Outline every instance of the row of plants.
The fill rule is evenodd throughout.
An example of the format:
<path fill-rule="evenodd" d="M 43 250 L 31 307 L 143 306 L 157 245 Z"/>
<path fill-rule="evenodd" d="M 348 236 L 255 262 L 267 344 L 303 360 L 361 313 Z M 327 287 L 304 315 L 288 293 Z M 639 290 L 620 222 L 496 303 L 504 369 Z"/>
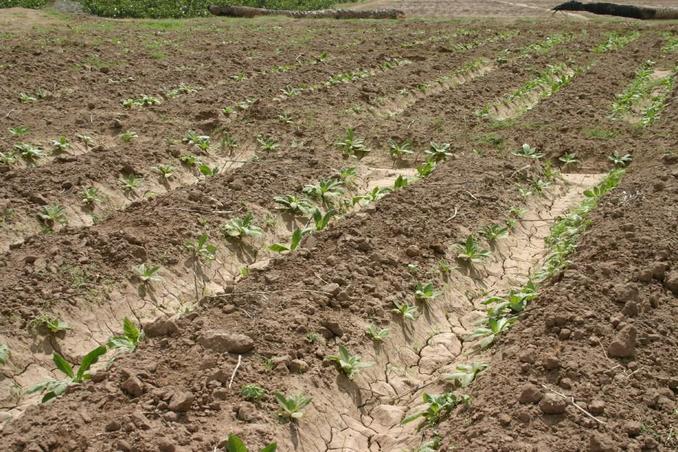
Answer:
<path fill-rule="evenodd" d="M 9 8 L 18 7 L 36 9 L 43 8 L 48 4 L 48 0 L 0 0 L 0 8 Z"/>
<path fill-rule="evenodd" d="M 608 53 L 606 52 L 621 50 L 629 44 L 639 38 L 641 34 L 637 31 L 630 31 L 626 33 L 612 32 L 608 34 L 606 40 L 593 48 L 593 52 L 598 53 Z"/>
<path fill-rule="evenodd" d="M 31 143 L 20 141 L 15 143 L 10 151 L 0 151 L 0 165 L 10 166 L 19 163 L 19 160 L 23 160 L 27 165 L 36 165 L 38 161 L 48 156 L 57 156 L 69 153 L 76 144 L 64 135 L 62 135 L 50 141 L 48 145 L 49 150 L 45 150 L 42 146 Z M 86 152 L 95 145 L 93 138 L 87 135 L 81 134 L 76 134 L 77 146 L 82 146 Z M 23 126 L 16 126 L 8 129 L 9 133 L 18 141 L 30 133 L 30 128 Z"/>

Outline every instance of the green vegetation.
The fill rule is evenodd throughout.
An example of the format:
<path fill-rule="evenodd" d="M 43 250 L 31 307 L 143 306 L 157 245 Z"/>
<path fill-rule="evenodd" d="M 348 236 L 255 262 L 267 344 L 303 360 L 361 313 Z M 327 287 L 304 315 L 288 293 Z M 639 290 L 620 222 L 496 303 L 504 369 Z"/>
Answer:
<path fill-rule="evenodd" d="M 621 94 L 617 95 L 612 107 L 612 118 L 620 119 L 630 114 L 639 116 L 639 122 L 641 126 L 647 126 L 656 121 L 666 105 L 667 100 L 675 85 L 675 72 L 678 71 L 678 67 L 664 76 L 660 77 L 654 76 L 656 62 L 648 60 L 638 70 L 634 79 Z"/>
<path fill-rule="evenodd" d="M 596 53 L 606 53 L 606 52 L 619 50 L 623 48 L 635 40 L 640 36 L 640 32 L 634 31 L 626 34 L 621 34 L 614 32 L 608 34 L 607 40 L 595 47 L 593 50 Z"/>
<path fill-rule="evenodd" d="M 487 369 L 488 364 L 478 362 L 474 362 L 469 364 L 461 364 L 456 366 L 455 372 L 445 375 L 443 378 L 447 381 L 458 387 L 464 388 L 470 385 L 480 373 Z"/>
<path fill-rule="evenodd" d="M 51 230 L 56 224 L 67 224 L 67 219 L 65 213 L 64 207 L 58 204 L 50 204 L 43 207 L 41 211 L 38 214 L 39 219 Z"/>
<path fill-rule="evenodd" d="M 435 427 L 441 421 L 447 417 L 455 407 L 462 403 L 469 404 L 469 397 L 465 395 L 459 396 L 451 392 L 447 392 L 442 394 L 436 395 L 425 393 L 423 395 L 423 401 L 429 405 L 425 411 L 407 417 L 402 421 L 402 425 L 408 423 L 423 417 L 423 422 L 420 424 L 419 429 L 426 427 Z"/>
<path fill-rule="evenodd" d="M 417 283 L 415 287 L 415 300 L 424 302 L 428 303 L 440 295 L 442 293 L 438 290 L 437 290 L 432 282 L 429 282 L 425 284 L 421 283 Z"/>
<path fill-rule="evenodd" d="M 7 363 L 10 357 L 10 351 L 7 345 L 5 344 L 0 343 L 0 365 L 3 365 Z"/>
<path fill-rule="evenodd" d="M 158 274 L 161 267 L 154 265 L 150 265 L 143 263 L 133 268 L 137 277 L 145 284 L 149 283 L 153 281 L 159 281 L 162 279 Z"/>
<path fill-rule="evenodd" d="M 19 7 L 35 9 L 43 8 L 48 4 L 48 0 L 0 0 L 0 8 L 6 8 Z"/>
<path fill-rule="evenodd" d="M 121 335 L 111 337 L 106 345 L 111 349 L 127 352 L 134 352 L 143 338 L 143 333 L 132 321 L 127 318 L 124 318 L 123 323 L 123 334 Z"/>
<path fill-rule="evenodd" d="M 265 389 L 255 384 L 246 384 L 241 387 L 240 395 L 245 399 L 249 401 L 256 402 L 260 400 L 266 393 Z"/>
<path fill-rule="evenodd" d="M 229 434 L 225 449 L 226 452 L 249 452 L 249 450 L 243 441 L 237 436 L 233 434 Z M 261 452 L 274 452 L 278 449 L 276 443 L 270 443 L 259 451 Z"/>
<path fill-rule="evenodd" d="M 302 394 L 291 395 L 287 396 L 279 392 L 274 394 L 278 403 L 281 408 L 280 415 L 288 420 L 295 421 L 299 419 L 303 416 L 303 409 L 310 403 L 312 399 Z"/>
<path fill-rule="evenodd" d="M 56 317 L 48 314 L 41 314 L 30 322 L 29 327 L 34 330 L 38 330 L 43 329 L 52 334 L 56 334 L 61 332 L 66 331 L 71 329 L 67 323 Z"/>
<path fill-rule="evenodd" d="M 385 328 L 381 329 L 374 325 L 370 324 L 366 331 L 367 336 L 373 341 L 377 343 L 382 342 L 389 336 L 389 330 Z"/>
<path fill-rule="evenodd" d="M 232 219 L 227 223 L 222 226 L 222 231 L 226 238 L 236 239 L 241 240 L 246 237 L 255 237 L 260 235 L 264 232 L 262 229 L 254 224 L 254 216 L 250 213 L 248 213 L 241 218 L 236 218 Z"/>
<path fill-rule="evenodd" d="M 344 345 L 339 345 L 339 352 L 335 355 L 331 355 L 326 358 L 329 361 L 336 362 L 340 370 L 345 374 L 347 378 L 352 379 L 361 369 L 370 367 L 374 364 L 370 362 L 362 362 L 360 356 L 352 355 Z"/>
<path fill-rule="evenodd" d="M 304 235 L 308 232 L 306 229 L 296 228 L 293 233 L 291 237 L 290 244 L 288 245 L 281 243 L 275 243 L 269 246 L 270 250 L 278 253 L 291 252 L 295 251 L 299 246 Z"/>
<path fill-rule="evenodd" d="M 469 235 L 465 241 L 458 244 L 459 253 L 458 253 L 457 257 L 468 264 L 477 263 L 489 257 L 491 253 L 487 250 L 481 249 L 477 238 L 473 235 Z"/>

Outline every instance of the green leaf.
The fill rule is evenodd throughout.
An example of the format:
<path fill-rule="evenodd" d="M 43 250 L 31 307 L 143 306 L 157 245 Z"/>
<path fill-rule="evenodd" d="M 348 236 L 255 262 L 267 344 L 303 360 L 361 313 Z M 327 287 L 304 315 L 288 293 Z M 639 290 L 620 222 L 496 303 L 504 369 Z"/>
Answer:
<path fill-rule="evenodd" d="M 290 248 L 286 245 L 278 243 L 276 243 L 269 246 L 269 249 L 274 252 L 280 253 L 288 251 L 290 251 Z"/>
<path fill-rule="evenodd" d="M 228 442 L 226 446 L 226 452 L 249 452 L 243 441 L 237 436 L 231 433 L 228 438 Z"/>
<path fill-rule="evenodd" d="M 123 324 L 123 328 L 124 336 L 130 340 L 134 344 L 138 343 L 140 338 L 141 333 L 139 328 L 130 320 L 128 318 L 124 318 Z"/>
<path fill-rule="evenodd" d="M 263 448 L 262 448 L 260 452 L 276 452 L 277 448 L 277 444 L 275 443 L 271 443 L 269 444 Z"/>
<path fill-rule="evenodd" d="M 4 344 L 0 344 L 0 365 L 4 365 L 9 359 L 10 353 L 9 348 Z"/>
<path fill-rule="evenodd" d="M 102 345 L 94 349 L 84 356 L 82 361 L 79 367 L 76 377 L 74 378 L 74 382 L 82 382 L 87 372 L 89 371 L 90 367 L 98 361 L 99 357 L 105 354 L 107 350 L 106 346 Z"/>
<path fill-rule="evenodd" d="M 290 250 L 296 250 L 298 247 L 303 237 L 303 230 L 299 228 L 296 228 L 293 233 L 291 239 Z"/>
<path fill-rule="evenodd" d="M 70 378 L 74 378 L 74 373 L 71 365 L 59 354 L 55 352 L 53 355 L 53 360 L 55 364 L 59 370 Z"/>

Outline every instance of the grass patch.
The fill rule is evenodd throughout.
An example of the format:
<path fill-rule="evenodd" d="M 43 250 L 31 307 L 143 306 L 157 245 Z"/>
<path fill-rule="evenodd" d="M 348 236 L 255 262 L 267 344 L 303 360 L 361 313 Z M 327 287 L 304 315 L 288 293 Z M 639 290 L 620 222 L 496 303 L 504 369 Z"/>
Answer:
<path fill-rule="evenodd" d="M 589 128 L 584 130 L 584 135 L 588 138 L 594 139 L 605 140 L 612 139 L 616 137 L 616 133 L 613 131 L 603 129 L 595 128 Z"/>
<path fill-rule="evenodd" d="M 46 6 L 48 2 L 47 0 L 0 0 L 0 8 L 4 8 L 21 7 L 26 8 L 37 9 L 42 8 Z"/>

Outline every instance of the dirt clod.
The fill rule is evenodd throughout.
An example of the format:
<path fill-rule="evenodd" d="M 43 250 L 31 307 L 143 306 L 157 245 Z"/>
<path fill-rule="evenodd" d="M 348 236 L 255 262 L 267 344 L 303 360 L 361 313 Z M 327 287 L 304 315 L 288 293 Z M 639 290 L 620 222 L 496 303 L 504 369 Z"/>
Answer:
<path fill-rule="evenodd" d="M 169 409 L 174 412 L 184 412 L 189 411 L 194 400 L 194 396 L 191 392 L 183 391 L 178 391 L 173 393 L 169 403 Z"/>
<path fill-rule="evenodd" d="M 631 325 L 627 325 L 620 330 L 608 347 L 607 351 L 609 356 L 613 357 L 624 358 L 631 357 L 635 354 L 636 339 L 637 333 L 635 327 Z"/>
<path fill-rule="evenodd" d="M 548 393 L 540 400 L 539 405 L 540 410 L 545 414 L 550 415 L 554 415 L 563 414 L 567 408 L 568 402 L 564 399 L 556 394 Z"/>
<path fill-rule="evenodd" d="M 149 337 L 157 337 L 172 336 L 178 333 L 179 329 L 174 321 L 164 318 L 159 318 L 151 323 L 144 325 L 144 333 Z"/>
<path fill-rule="evenodd" d="M 522 387 L 519 398 L 519 402 L 524 404 L 533 403 L 539 402 L 543 396 L 543 392 L 535 385 L 531 383 L 527 383 Z"/>
<path fill-rule="evenodd" d="M 121 388 L 124 392 L 134 397 L 141 396 L 145 392 L 145 388 L 143 383 L 140 379 L 135 376 L 131 376 L 121 384 Z"/>
<path fill-rule="evenodd" d="M 589 452 L 613 452 L 617 449 L 610 439 L 604 435 L 599 433 L 594 433 L 589 440 L 589 446 L 588 448 Z"/>
<path fill-rule="evenodd" d="M 237 333 L 229 333 L 213 330 L 204 333 L 199 337 L 197 342 L 205 348 L 213 351 L 217 353 L 226 353 L 224 352 L 241 354 L 248 353 L 254 349 L 254 340 L 245 334 Z"/>

